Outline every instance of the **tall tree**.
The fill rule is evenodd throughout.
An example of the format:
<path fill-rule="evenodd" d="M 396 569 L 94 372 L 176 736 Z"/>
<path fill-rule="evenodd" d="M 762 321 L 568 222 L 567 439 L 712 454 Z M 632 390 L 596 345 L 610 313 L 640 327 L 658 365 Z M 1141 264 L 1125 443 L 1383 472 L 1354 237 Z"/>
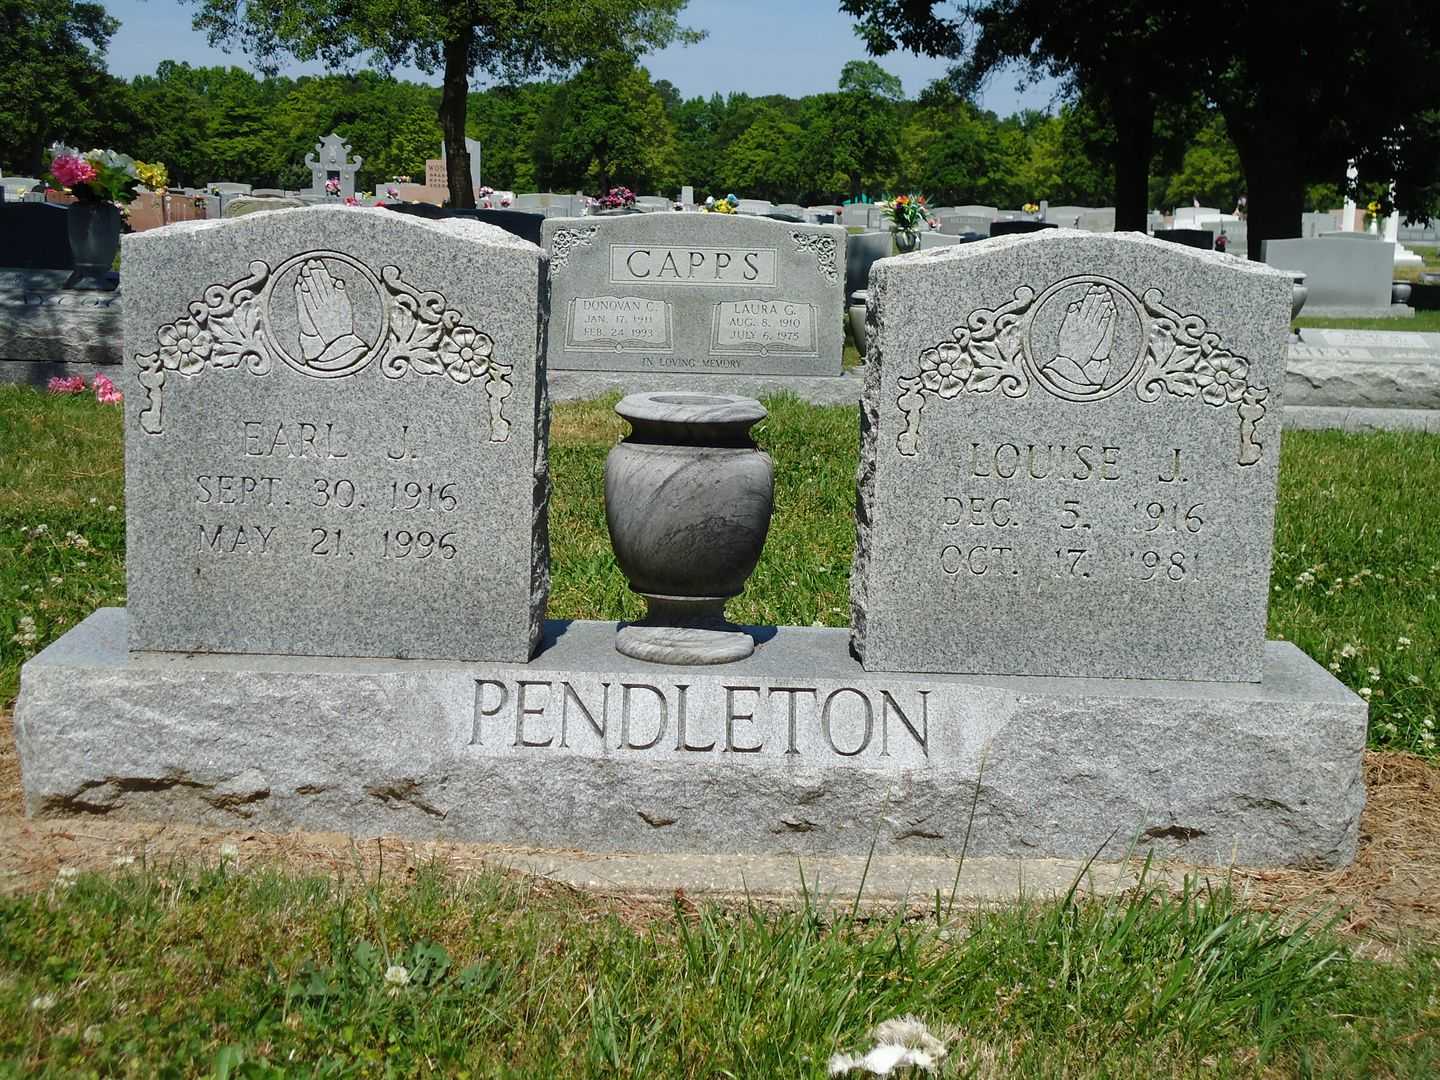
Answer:
<path fill-rule="evenodd" d="M 119 23 L 107 15 L 102 5 L 74 0 L 0 0 L 0 167 L 36 176 L 42 167 L 44 147 L 57 139 L 77 141 L 92 131 L 107 92 L 114 92 L 113 81 L 106 73 L 104 53 Z"/>
<path fill-rule="evenodd" d="M 619 183 L 645 192 L 677 186 L 678 165 L 673 127 L 661 96 L 645 69 L 625 64 L 589 64 L 558 90 L 542 122 L 534 150 L 541 181 L 549 189 L 587 186 L 602 193 Z"/>
<path fill-rule="evenodd" d="M 409 63 L 426 72 L 443 72 L 438 115 L 446 149 L 451 206 L 472 208 L 475 196 L 469 185 L 469 156 L 464 145 L 470 77 L 477 72 L 511 82 L 546 71 L 568 69 L 589 60 L 633 60 L 646 51 L 678 41 L 694 42 L 704 35 L 681 27 L 678 18 L 687 0 L 572 0 L 538 3 L 528 0 L 415 0 L 402 4 L 365 0 L 192 0 L 199 8 L 194 24 L 207 32 L 213 44 L 239 47 L 270 71 L 284 55 L 339 66 L 364 53 L 386 69 Z"/>
<path fill-rule="evenodd" d="M 1044 0 L 973 0 L 956 16 L 929 0 L 841 0 L 841 9 L 859 18 L 857 32 L 877 55 L 900 47 L 957 60 L 956 80 L 969 89 L 1008 63 L 1018 62 L 1030 76 L 1056 76 L 1069 96 L 1092 95 L 1102 101 L 1115 127 L 1117 228 L 1143 229 L 1147 181 L 1159 108 L 1185 108 L 1199 96 L 1221 109 L 1248 183 L 1250 256 L 1258 259 L 1266 239 L 1298 235 L 1308 182 L 1331 177 L 1347 158 L 1358 160 L 1363 181 L 1395 181 L 1395 204 L 1412 217 L 1427 218 L 1439 208 L 1440 127 L 1434 108 L 1440 97 L 1440 4 L 1427 0 L 1309 0 L 1302 14 L 1292 5 L 1216 0 L 1204 6 L 1181 0 L 1072 0 L 1061 7 Z"/>
<path fill-rule="evenodd" d="M 883 54 L 900 46 L 932 56 L 948 56 L 959 62 L 953 76 L 957 87 L 970 94 L 1002 67 L 1019 61 L 1030 80 L 1046 76 L 1060 80 L 1064 93 L 1075 100 L 1084 92 L 1103 103 L 1117 133 L 1114 152 L 1116 229 L 1145 231 L 1149 173 L 1157 108 L 1177 83 L 1188 87 L 1194 76 L 1187 73 L 1190 51 L 1175 45 L 1188 39 L 1187 13 L 1193 11 L 1198 21 L 1203 10 L 1195 5 L 1167 5 L 1161 0 L 1072 0 L 1059 7 L 1049 0 L 991 0 L 970 4 L 958 18 L 935 13 L 936 4 L 911 0 L 841 0 L 841 9 L 861 19 L 856 29 L 872 53 Z"/>

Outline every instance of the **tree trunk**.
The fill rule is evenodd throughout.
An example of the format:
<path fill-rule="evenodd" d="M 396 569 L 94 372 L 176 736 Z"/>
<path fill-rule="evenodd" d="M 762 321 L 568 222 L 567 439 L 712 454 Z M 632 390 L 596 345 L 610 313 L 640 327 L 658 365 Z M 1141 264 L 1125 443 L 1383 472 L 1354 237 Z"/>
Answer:
<path fill-rule="evenodd" d="M 1226 119 L 1232 131 L 1245 130 L 1245 136 L 1235 139 L 1247 182 L 1247 254 L 1252 261 L 1262 260 L 1265 239 L 1301 237 L 1305 192 L 1302 152 L 1295 139 L 1288 117 L 1257 114 L 1244 118 Z"/>
<path fill-rule="evenodd" d="M 475 193 L 470 182 L 469 158 L 465 142 L 466 121 L 472 28 L 466 24 L 444 43 L 444 71 L 442 92 L 438 116 L 443 135 L 448 177 L 449 205 L 453 208 L 475 208 Z"/>
<path fill-rule="evenodd" d="M 1155 104 L 1152 95 L 1132 90 L 1127 93 L 1111 94 L 1111 104 L 1117 135 L 1116 150 L 1115 231 L 1146 232 L 1148 223 L 1149 171 L 1152 154 L 1155 113 Z"/>

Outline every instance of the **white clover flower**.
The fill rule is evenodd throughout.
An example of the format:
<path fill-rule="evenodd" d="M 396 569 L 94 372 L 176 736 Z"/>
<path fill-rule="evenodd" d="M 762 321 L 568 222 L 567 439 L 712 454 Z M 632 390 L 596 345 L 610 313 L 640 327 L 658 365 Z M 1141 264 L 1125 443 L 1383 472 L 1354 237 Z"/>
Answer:
<path fill-rule="evenodd" d="M 222 859 L 234 859 L 239 857 L 239 848 L 234 842 L 227 841 L 221 843 L 219 847 L 219 854 Z"/>
<path fill-rule="evenodd" d="M 43 523 L 38 525 L 32 530 L 31 535 L 37 537 L 48 533 L 48 525 Z"/>
<path fill-rule="evenodd" d="M 1340 649 L 1340 655 L 1345 658 L 1353 658 L 1357 652 L 1357 646 L 1353 643 L 1347 643 Z"/>
<path fill-rule="evenodd" d="M 58 585 L 63 584 L 64 579 L 63 576 L 57 575 L 51 575 L 48 582 L 52 585 Z"/>
<path fill-rule="evenodd" d="M 870 1033 L 876 1044 L 865 1055 L 834 1054 L 828 1064 L 829 1075 L 838 1076 L 851 1071 L 862 1070 L 878 1076 L 889 1076 L 896 1068 L 909 1067 L 932 1073 L 948 1052 L 943 1042 L 933 1036 L 924 1023 L 916 1017 L 909 1015 L 880 1022 Z"/>
<path fill-rule="evenodd" d="M 78 877 L 80 872 L 78 868 L 74 867 L 63 867 L 57 872 L 56 881 L 57 885 L 66 888 L 72 887 Z"/>
<path fill-rule="evenodd" d="M 1412 644 L 1411 639 L 1405 636 L 1401 636 L 1397 638 L 1397 648 L 1402 649 L 1408 649 Z"/>
<path fill-rule="evenodd" d="M 384 982 L 393 987 L 404 987 L 410 983 L 410 974 L 404 966 L 397 964 L 390 964 L 384 974 Z"/>
<path fill-rule="evenodd" d="M 16 634 L 11 637 L 13 641 L 23 646 L 35 645 L 38 641 L 38 629 L 32 616 L 24 615 L 18 621 Z"/>
<path fill-rule="evenodd" d="M 51 994 L 42 994 L 31 999 L 30 1006 L 31 1010 L 39 1012 L 44 1012 L 54 1008 L 57 1003 L 57 999 L 55 995 Z"/>
<path fill-rule="evenodd" d="M 1340 664 L 1337 662 L 1332 662 L 1327 666 L 1331 672 L 1338 673 L 1341 668 Z"/>
<path fill-rule="evenodd" d="M 1380 676 L 1380 671 L 1378 667 L 1372 666 L 1367 668 L 1367 672 L 1370 676 L 1372 680 L 1378 679 Z"/>
<path fill-rule="evenodd" d="M 1370 687 L 1361 687 L 1357 692 L 1362 698 L 1369 699 L 1373 693 Z"/>
<path fill-rule="evenodd" d="M 106 506 L 106 512 L 116 512 L 118 507 L 114 504 L 110 504 Z"/>
<path fill-rule="evenodd" d="M 97 1024 L 91 1024 L 85 1028 L 82 1034 L 82 1038 L 85 1043 L 92 1045 L 98 1044 L 103 1039 L 103 1029 L 101 1025 Z"/>
<path fill-rule="evenodd" d="M 99 501 L 97 497 L 91 496 L 88 500 L 89 505 L 98 505 Z"/>

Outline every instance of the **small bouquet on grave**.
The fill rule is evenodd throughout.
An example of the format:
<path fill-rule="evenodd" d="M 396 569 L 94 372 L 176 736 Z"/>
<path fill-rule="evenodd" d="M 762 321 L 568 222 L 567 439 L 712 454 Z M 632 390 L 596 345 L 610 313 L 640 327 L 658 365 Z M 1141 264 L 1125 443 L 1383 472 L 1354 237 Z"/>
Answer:
<path fill-rule="evenodd" d="M 1039 213 L 1040 207 L 1032 201 L 1030 201 L 1023 204 L 1022 209 L 1023 212 L 1030 215 L 1035 215 Z"/>
<path fill-rule="evenodd" d="M 706 212 L 725 214 L 735 214 L 738 210 L 738 198 L 732 193 L 719 200 L 710 197 L 706 199 L 705 206 Z"/>
<path fill-rule="evenodd" d="M 494 189 L 486 184 L 477 189 L 477 208 L 493 209 L 492 197 L 495 193 Z"/>
<path fill-rule="evenodd" d="M 62 143 L 51 145 L 45 179 L 71 194 L 81 203 L 128 203 L 133 199 L 140 180 L 137 161 L 116 151 L 95 149 L 83 153 Z"/>
<path fill-rule="evenodd" d="M 392 177 L 392 182 L 396 184 L 408 184 L 412 182 L 410 175 L 397 175 Z"/>
<path fill-rule="evenodd" d="M 136 174 L 141 184 L 157 194 L 165 194 L 168 184 L 168 170 L 163 162 L 157 162 L 153 164 L 135 161 Z"/>
<path fill-rule="evenodd" d="M 1381 218 L 1383 208 L 1380 202 L 1372 200 L 1366 207 L 1366 212 L 1365 223 L 1367 228 L 1372 225 L 1377 225 Z"/>
<path fill-rule="evenodd" d="M 889 202 L 880 203 L 882 216 L 890 223 L 893 232 L 916 233 L 922 223 L 929 224 L 932 220 L 924 195 L 899 195 Z"/>
<path fill-rule="evenodd" d="M 636 201 L 636 197 L 632 190 L 623 186 L 613 187 L 605 194 L 598 197 L 595 202 L 598 209 L 603 210 L 623 209 L 634 205 Z"/>

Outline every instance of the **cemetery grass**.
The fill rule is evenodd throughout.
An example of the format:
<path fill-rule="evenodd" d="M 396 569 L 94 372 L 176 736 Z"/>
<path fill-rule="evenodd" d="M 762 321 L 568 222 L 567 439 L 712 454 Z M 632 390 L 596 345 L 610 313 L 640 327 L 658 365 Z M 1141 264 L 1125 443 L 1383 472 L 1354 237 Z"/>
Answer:
<path fill-rule="evenodd" d="M 1294 431 L 1283 436 L 1269 634 L 1293 641 L 1371 702 L 1371 746 L 1434 755 L 1440 694 L 1440 438 L 1416 433 L 1356 433 Z M 98 607 L 125 603 L 121 412 L 85 396 L 55 397 L 26 388 L 0 387 L 0 706 L 14 701 L 20 664 Z M 750 624 L 844 626 L 848 624 L 848 576 L 854 540 L 853 509 L 858 436 L 854 409 L 813 407 L 792 398 L 776 398 L 755 434 L 776 461 L 775 514 L 763 557 L 744 594 L 728 606 L 731 617 Z M 615 566 L 600 496 L 605 455 L 625 429 L 610 400 L 557 405 L 552 428 L 552 618 L 636 619 L 644 609 Z"/>
<path fill-rule="evenodd" d="M 1373 330 L 1418 333 L 1440 333 L 1440 310 L 1417 310 L 1413 318 L 1400 319 L 1390 318 L 1313 318 L 1301 317 L 1293 325 L 1298 328 L 1365 330 Z"/>
<path fill-rule="evenodd" d="M 881 1020 L 914 1013 L 950 1045 L 941 1076 L 1431 1076 L 1440 1066 L 1440 952 L 1418 947 L 1383 961 L 1363 956 L 1328 926 L 1246 910 L 1228 889 L 1189 882 L 1179 893 L 1149 884 L 1109 900 L 1070 895 L 953 914 L 944 895 L 911 912 L 867 915 L 841 903 L 778 912 L 760 905 L 633 904 L 488 870 L 461 877 L 426 862 L 397 872 L 310 877 L 249 865 L 224 852 L 191 864 L 133 862 L 102 873 L 65 874 L 42 892 L 0 898 L 0 1067 L 7 1075 L 657 1077 L 822 1077 L 831 1053 L 868 1051 L 867 1029 Z"/>

